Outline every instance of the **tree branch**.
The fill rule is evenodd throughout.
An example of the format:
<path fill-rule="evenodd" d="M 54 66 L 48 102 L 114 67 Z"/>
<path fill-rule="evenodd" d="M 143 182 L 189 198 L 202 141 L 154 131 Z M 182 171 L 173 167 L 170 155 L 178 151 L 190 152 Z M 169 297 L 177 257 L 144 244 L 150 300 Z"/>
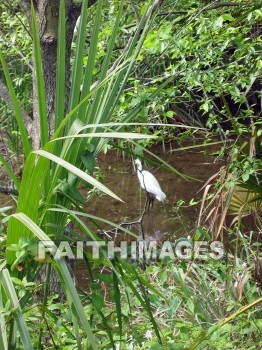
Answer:
<path fill-rule="evenodd" d="M 244 4 L 242 3 L 243 4 L 236 2 L 222 2 L 224 3 L 219 3 L 208 6 L 200 10 L 200 12 L 204 12 L 210 10 L 216 9 L 222 7 L 239 6 Z"/>

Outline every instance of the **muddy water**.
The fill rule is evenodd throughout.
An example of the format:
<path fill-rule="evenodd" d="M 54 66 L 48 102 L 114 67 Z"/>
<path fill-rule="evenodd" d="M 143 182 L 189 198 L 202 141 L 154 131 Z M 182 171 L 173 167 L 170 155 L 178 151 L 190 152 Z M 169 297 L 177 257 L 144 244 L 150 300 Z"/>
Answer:
<path fill-rule="evenodd" d="M 162 146 L 156 146 L 150 150 L 175 168 L 180 172 L 194 177 L 200 181 L 186 180 L 177 175 L 155 167 L 150 165 L 143 167 L 153 173 L 167 197 L 167 201 L 163 204 L 155 200 L 153 210 L 145 214 L 143 222 L 143 228 L 144 234 L 147 239 L 156 240 L 165 239 L 174 240 L 179 237 L 186 237 L 194 231 L 199 209 L 199 205 L 190 205 L 190 201 L 194 198 L 194 201 L 200 201 L 202 194 L 199 190 L 210 176 L 217 172 L 222 162 L 215 162 L 215 157 L 209 154 L 214 153 L 214 148 L 206 150 L 206 152 L 196 151 L 186 151 L 174 152 L 168 148 L 164 153 Z M 98 164 L 104 177 L 102 181 L 105 185 L 121 198 L 124 202 L 118 201 L 106 195 L 98 196 L 93 196 L 87 200 L 86 205 L 84 209 L 89 213 L 113 222 L 117 224 L 138 220 L 143 212 L 145 200 L 145 193 L 141 191 L 137 176 L 130 157 L 127 155 L 125 159 L 111 150 L 108 154 L 99 156 Z M 85 288 L 86 274 L 82 265 L 77 265 L 77 279 L 80 285 Z M 7 206 L 12 202 L 9 196 L 0 194 L 0 207 Z M 133 225 L 128 227 L 133 233 L 139 236 L 141 235 L 141 225 Z M 103 230 L 109 230 L 113 228 L 106 224 L 101 224 Z M 119 234 L 116 240 L 126 239 L 127 236 Z M 81 193 L 87 197 L 87 189 L 81 189 Z M 182 205 L 178 206 L 179 203 L 183 203 Z"/>
<path fill-rule="evenodd" d="M 200 181 L 186 180 L 177 175 L 155 167 L 150 165 L 143 167 L 153 173 L 167 197 L 167 201 L 164 204 L 155 200 L 153 210 L 145 214 L 143 221 L 143 233 L 146 240 L 167 240 L 174 241 L 179 237 L 186 237 L 194 232 L 199 210 L 199 205 L 190 205 L 190 201 L 194 198 L 194 202 L 200 201 L 203 193 L 198 191 L 211 175 L 217 172 L 222 163 L 215 162 L 215 157 L 207 154 L 214 152 L 214 149 L 208 149 L 206 154 L 199 152 L 172 152 L 168 149 L 164 154 L 162 146 L 157 146 L 150 150 L 175 168 L 181 173 L 186 174 L 199 180 Z M 123 200 L 124 204 L 108 196 L 94 197 L 88 200 L 85 210 L 90 213 L 118 224 L 125 222 L 131 222 L 139 219 L 144 209 L 145 199 L 145 193 L 141 190 L 137 176 L 130 157 L 126 156 L 125 161 L 121 156 L 117 156 L 115 152 L 104 155 L 100 155 L 98 162 L 99 166 L 102 172 L 105 176 L 103 183 Z M 78 262 L 76 270 L 76 278 L 79 284 L 83 289 L 87 288 L 88 282 L 86 276 L 86 269 L 84 265 Z M 141 225 L 138 224 L 126 227 L 140 238 L 142 235 L 142 229 Z M 127 240 L 131 239 L 127 235 L 120 232 L 117 237 L 111 236 L 116 241 Z M 102 225 L 103 230 L 109 230 L 113 228 L 108 225 Z M 178 205 L 181 201 L 185 204 Z M 81 191 L 84 195 L 85 190 Z"/>
<path fill-rule="evenodd" d="M 208 178 L 216 172 L 222 164 L 214 162 L 215 158 L 210 155 L 205 155 L 199 152 L 172 152 L 167 150 L 164 154 L 162 147 L 154 147 L 153 152 L 182 173 L 198 179 L 200 181 L 186 180 L 177 175 L 155 167 L 149 164 L 143 168 L 152 172 L 157 179 L 162 189 L 166 194 L 167 200 L 164 204 L 155 200 L 153 210 L 146 214 L 143 221 L 144 231 L 146 235 L 152 238 L 158 238 L 164 235 L 175 238 L 189 234 L 194 230 L 199 208 L 197 205 L 190 205 L 190 201 L 194 198 L 194 202 L 200 199 L 203 194 L 198 192 Z M 145 195 L 141 189 L 130 156 L 125 159 L 113 152 L 106 155 L 101 155 L 98 162 L 100 168 L 105 176 L 103 183 L 124 201 L 124 204 L 108 196 L 94 197 L 87 201 L 86 210 L 88 212 L 111 221 L 118 223 L 133 221 L 139 219 L 144 209 Z M 110 229 L 108 225 L 103 225 L 103 229 Z M 183 202 L 182 206 L 177 205 Z"/>

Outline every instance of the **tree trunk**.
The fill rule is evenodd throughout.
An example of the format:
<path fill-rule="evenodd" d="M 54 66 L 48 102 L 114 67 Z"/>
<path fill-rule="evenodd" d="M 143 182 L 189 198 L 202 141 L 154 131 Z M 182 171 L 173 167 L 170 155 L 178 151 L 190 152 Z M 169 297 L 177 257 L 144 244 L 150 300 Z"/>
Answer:
<path fill-rule="evenodd" d="M 37 21 L 39 29 L 40 44 L 42 55 L 42 62 L 46 93 L 46 99 L 49 127 L 49 134 L 52 135 L 54 128 L 54 115 L 56 80 L 57 41 L 58 37 L 59 0 L 39 0 L 33 2 L 36 14 Z M 76 22 L 81 10 L 81 4 L 76 4 L 72 1 L 67 1 L 66 4 L 66 83 L 66 101 L 69 95 L 70 67 L 70 58 L 71 46 Z M 30 134 L 32 141 L 33 149 L 38 149 L 40 146 L 40 129 L 39 124 L 38 101 L 35 72 L 34 65 L 33 67 L 33 127 Z M 22 10 L 25 14 L 30 24 L 31 22 L 31 5 L 29 0 L 20 0 L 19 4 Z"/>
<path fill-rule="evenodd" d="M 59 9 L 59 0 L 40 0 L 33 1 L 39 30 L 39 34 L 42 59 L 43 73 L 45 84 L 49 130 L 49 134 L 52 135 L 54 128 L 55 97 L 56 85 L 56 71 L 57 53 L 58 31 Z M 81 10 L 81 3 L 75 4 L 73 1 L 69 0 L 66 3 L 66 65 L 65 110 L 66 112 L 70 88 L 70 60 L 71 48 L 76 22 Z M 38 101 L 36 81 L 35 67 L 33 62 L 33 125 L 31 129 L 30 136 L 32 140 L 33 149 L 39 149 L 40 145 L 40 131 L 38 105 Z M 51 282 L 49 286 L 51 291 L 58 293 L 62 299 L 63 293 L 62 288 L 57 275 L 56 271 L 52 269 L 50 277 Z M 30 0 L 20 0 L 19 3 L 22 10 L 25 14 L 30 24 L 31 22 L 31 5 Z M 45 269 L 39 276 L 39 281 L 45 282 L 46 278 Z"/>

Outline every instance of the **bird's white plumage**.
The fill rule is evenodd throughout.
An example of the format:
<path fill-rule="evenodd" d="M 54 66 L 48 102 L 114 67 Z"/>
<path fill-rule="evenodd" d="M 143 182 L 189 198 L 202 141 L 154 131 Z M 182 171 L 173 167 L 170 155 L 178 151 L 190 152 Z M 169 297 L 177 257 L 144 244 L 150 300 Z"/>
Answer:
<path fill-rule="evenodd" d="M 162 191 L 160 186 L 156 178 L 149 172 L 145 170 L 142 170 L 142 165 L 139 159 L 135 159 L 135 163 L 137 166 L 137 174 L 140 184 L 141 187 L 148 193 L 155 195 L 156 199 L 159 201 L 164 201 L 166 197 L 165 193 Z"/>

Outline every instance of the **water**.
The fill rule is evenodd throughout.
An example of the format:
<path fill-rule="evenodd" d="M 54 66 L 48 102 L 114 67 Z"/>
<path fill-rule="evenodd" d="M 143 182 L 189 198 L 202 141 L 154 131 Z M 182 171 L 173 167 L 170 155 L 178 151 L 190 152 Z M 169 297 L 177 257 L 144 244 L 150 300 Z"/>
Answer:
<path fill-rule="evenodd" d="M 200 201 L 203 193 L 199 191 L 208 178 L 218 171 L 221 166 L 221 162 L 215 162 L 215 157 L 207 154 L 214 152 L 215 148 L 209 149 L 207 153 L 190 151 L 173 152 L 169 148 L 164 153 L 161 145 L 155 146 L 150 150 L 182 173 L 198 179 L 200 181 L 186 180 L 177 175 L 155 167 L 150 165 L 142 167 L 153 173 L 167 197 L 167 201 L 163 203 L 155 201 L 153 210 L 145 214 L 143 222 L 143 228 L 144 234 L 147 239 L 156 240 L 166 239 L 175 241 L 178 237 L 186 237 L 194 232 L 199 210 L 199 205 L 190 205 L 190 201 L 196 202 Z M 135 169 L 129 156 L 125 156 L 125 160 L 121 155 L 117 155 L 115 151 L 110 151 L 107 155 L 99 155 L 98 164 L 103 176 L 102 182 L 111 190 L 124 201 L 124 203 L 116 200 L 106 195 L 93 196 L 88 199 L 84 208 L 87 213 L 100 217 L 118 224 L 138 220 L 143 212 L 145 201 L 145 192 L 141 190 Z M 82 264 L 78 264 L 76 271 L 76 278 L 80 286 L 85 288 L 86 282 L 86 270 Z M 0 207 L 9 205 L 12 201 L 9 195 L 0 194 Z M 141 236 L 141 225 L 137 224 L 126 227 L 138 236 Z M 117 237 L 113 236 L 111 237 L 117 241 L 127 239 L 127 235 L 119 233 Z M 102 223 L 101 226 L 103 230 L 109 230 L 113 228 L 110 225 Z M 87 189 L 82 188 L 81 192 L 84 197 L 87 197 Z"/>
<path fill-rule="evenodd" d="M 213 174 L 217 172 L 222 164 L 215 161 L 215 156 L 202 153 L 200 151 L 194 152 L 187 151 L 181 152 L 172 152 L 168 149 L 164 154 L 162 146 L 156 146 L 150 150 L 175 168 L 181 173 L 186 174 L 199 180 L 200 181 L 186 180 L 177 175 L 155 167 L 148 164 L 148 168 L 143 165 L 143 169 L 146 169 L 153 173 L 167 197 L 167 201 L 164 204 L 155 200 L 153 210 L 145 214 L 143 221 L 143 232 L 146 240 L 167 240 L 174 241 L 179 237 L 186 237 L 195 231 L 199 210 L 200 204 L 194 205 L 190 205 L 191 200 L 198 203 L 201 199 L 204 192 L 198 192 L 204 184 Z M 123 200 L 124 204 L 108 196 L 94 197 L 88 200 L 84 209 L 89 213 L 103 218 L 118 224 L 138 220 L 143 212 L 146 197 L 144 191 L 140 189 L 140 186 L 135 169 L 129 156 L 124 159 L 120 156 L 117 156 L 115 152 L 99 156 L 98 164 L 105 177 L 103 183 Z M 86 289 L 88 285 L 87 273 L 84 264 L 78 262 L 75 269 L 77 281 L 82 288 Z M 140 238 L 142 236 L 141 225 L 137 224 L 126 227 Z M 135 240 L 120 232 L 116 236 L 111 236 L 116 242 L 116 246 L 120 240 Z M 113 228 L 105 224 L 101 227 L 107 231 Z M 209 154 L 216 149 L 208 149 Z M 82 195 L 86 190 L 82 189 Z M 180 206 L 179 203 L 185 203 Z"/>
<path fill-rule="evenodd" d="M 194 229 L 199 209 L 199 205 L 190 205 L 190 201 L 194 198 L 193 202 L 200 201 L 202 194 L 199 190 L 210 176 L 214 174 L 220 167 L 222 163 L 214 163 L 215 157 L 198 152 L 175 152 L 167 151 L 163 153 L 162 146 L 155 146 L 153 152 L 182 173 L 198 179 L 200 181 L 186 180 L 175 174 L 150 165 L 142 167 L 153 173 L 157 179 L 163 191 L 167 196 L 167 200 L 164 204 L 155 200 L 153 210 L 146 214 L 143 221 L 144 225 L 144 231 L 147 236 L 159 238 L 164 235 L 170 237 L 178 237 L 190 234 Z M 103 183 L 124 201 L 123 203 L 105 195 L 91 198 L 87 202 L 85 209 L 87 212 L 114 222 L 118 224 L 124 222 L 134 221 L 140 218 L 144 208 L 145 200 L 145 192 L 141 190 L 137 176 L 130 157 L 123 158 L 112 152 L 106 155 L 100 155 L 98 163 L 100 168 L 105 177 Z M 103 225 L 103 229 L 110 229 L 108 225 Z M 86 191 L 82 189 L 82 194 Z"/>

